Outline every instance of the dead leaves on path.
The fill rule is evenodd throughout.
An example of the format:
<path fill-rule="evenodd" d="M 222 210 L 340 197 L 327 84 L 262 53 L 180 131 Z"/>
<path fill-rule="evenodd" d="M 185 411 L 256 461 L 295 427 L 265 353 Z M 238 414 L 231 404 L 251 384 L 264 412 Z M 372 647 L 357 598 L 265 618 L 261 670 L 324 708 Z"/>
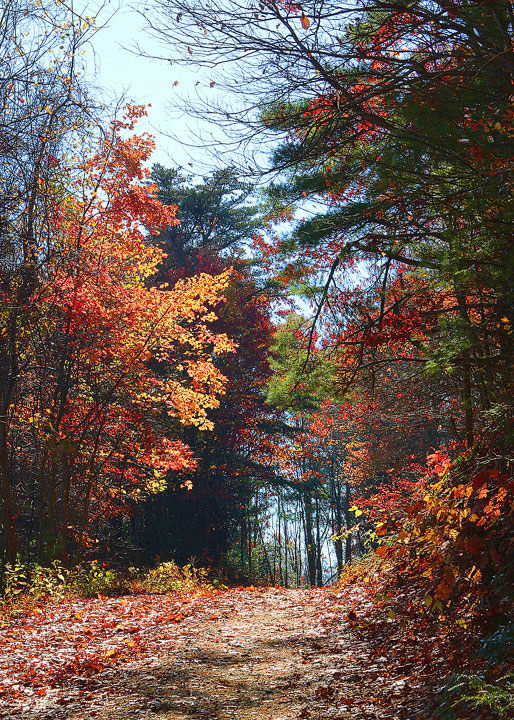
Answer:
<path fill-rule="evenodd" d="M 223 619 L 227 613 L 227 599 L 236 604 L 241 601 L 240 587 L 225 592 L 205 591 L 181 595 L 139 595 L 111 598 L 100 595 L 94 599 L 75 599 L 50 602 L 33 608 L 20 617 L 0 619 L 0 717 L 12 717 L 13 707 L 26 711 L 37 706 L 37 699 L 50 694 L 53 701 L 65 703 L 69 684 L 80 682 L 85 690 L 95 684 L 87 681 L 110 667 L 172 650 L 178 638 L 200 622 Z M 218 609 L 218 598 L 224 596 L 223 608 Z M 245 589 L 245 596 L 254 591 L 257 596 L 259 589 Z"/>
<path fill-rule="evenodd" d="M 158 677 L 168 663 L 176 663 L 205 694 L 205 677 L 213 677 L 214 697 L 229 695 L 235 708 L 240 709 L 233 689 L 258 682 L 254 670 L 259 667 L 258 693 L 254 686 L 251 694 L 265 693 L 263 703 L 274 701 L 281 716 L 314 720 L 380 720 L 430 717 L 427 697 L 449 672 L 450 644 L 417 619 L 392 620 L 373 600 L 376 590 L 372 583 L 347 587 L 342 593 L 331 590 L 234 589 L 230 591 L 173 595 L 147 595 L 54 602 L 34 609 L 21 618 L 0 621 L 0 718 L 57 717 L 40 714 L 43 708 L 63 707 L 62 717 L 77 717 L 75 713 L 110 702 L 119 703 L 131 689 L 121 678 L 125 671 L 139 679 L 138 691 L 147 684 L 143 670 L 155 667 L 153 680 L 162 691 L 173 686 Z M 281 641 L 287 625 L 290 640 L 286 656 L 278 663 L 275 643 Z M 184 696 L 175 702 L 189 703 Z"/>
<path fill-rule="evenodd" d="M 44 695 L 56 688 L 62 690 L 52 695 L 63 695 L 66 682 L 72 676 L 88 679 L 111 665 L 172 647 L 174 642 L 172 628 L 185 621 L 194 622 L 196 613 L 201 613 L 204 603 L 209 601 L 209 595 L 192 594 L 180 596 L 166 595 L 145 595 L 122 598 L 73 599 L 69 602 L 62 601 L 37 607 L 19 619 L 0 621 L 0 701 L 30 706 L 30 698 Z"/>

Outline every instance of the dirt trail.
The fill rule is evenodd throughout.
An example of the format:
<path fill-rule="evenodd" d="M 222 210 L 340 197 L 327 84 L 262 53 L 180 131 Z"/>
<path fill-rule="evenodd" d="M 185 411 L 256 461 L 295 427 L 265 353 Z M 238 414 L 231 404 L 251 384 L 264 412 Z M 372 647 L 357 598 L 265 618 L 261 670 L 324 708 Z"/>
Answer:
<path fill-rule="evenodd" d="M 51 720 L 131 720 L 154 717 L 164 720 L 282 720 L 302 719 L 319 720 L 404 720 L 395 710 L 394 695 L 402 693 L 402 685 L 382 687 L 386 660 L 356 637 L 348 619 L 349 599 L 322 591 L 266 589 L 220 593 L 204 600 L 193 600 L 176 622 L 155 619 L 144 628 L 137 630 L 154 643 L 142 653 L 125 656 L 94 673 L 75 671 L 58 685 L 49 683 L 44 695 L 26 698 L 23 706 L 0 714 L 10 719 Z M 130 610 L 135 599 L 128 599 L 104 602 L 102 612 L 119 613 Z M 82 601 L 68 609 L 68 617 L 80 617 L 81 623 L 95 601 Z M 110 633 L 136 631 L 125 623 L 116 625 Z M 165 604 L 167 599 L 154 596 L 152 602 Z M 355 605 L 362 609 L 362 598 L 355 598 Z M 46 621 L 49 628 L 53 627 L 50 615 Z M 43 623 L 38 632 L 45 634 Z"/>
<path fill-rule="evenodd" d="M 278 592 L 269 591 L 265 593 L 239 593 L 236 605 L 230 596 L 216 604 L 215 612 L 198 625 L 188 628 L 182 635 L 173 651 L 155 661 L 140 675 L 140 667 L 119 679 L 125 694 L 124 707 L 120 708 L 118 698 L 101 709 L 96 717 L 124 720 L 140 717 L 143 708 L 165 720 L 190 720 L 194 718 L 238 720 L 259 720 L 297 717 L 303 708 L 306 686 L 314 680 L 307 657 L 312 651 L 321 630 L 315 627 L 315 604 L 310 604 L 303 591 Z"/>

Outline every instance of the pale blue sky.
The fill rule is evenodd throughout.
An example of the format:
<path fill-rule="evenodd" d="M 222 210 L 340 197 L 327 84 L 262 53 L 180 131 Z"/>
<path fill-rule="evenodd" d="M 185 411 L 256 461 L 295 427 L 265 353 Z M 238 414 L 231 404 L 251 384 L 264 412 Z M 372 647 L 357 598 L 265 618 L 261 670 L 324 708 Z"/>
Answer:
<path fill-rule="evenodd" d="M 206 157 L 205 151 L 185 146 L 195 142 L 194 135 L 196 124 L 195 120 L 186 116 L 178 117 L 176 111 L 170 116 L 168 105 L 174 93 L 186 94 L 193 89 L 199 76 L 194 71 L 171 65 L 167 62 L 152 60 L 137 55 L 125 48 L 135 49 L 136 43 L 152 51 L 152 42 L 142 31 L 143 19 L 126 5 L 115 11 L 115 3 L 108 3 L 98 15 L 98 24 L 108 23 L 106 27 L 97 32 L 92 41 L 94 52 L 90 52 L 87 61 L 89 77 L 96 83 L 104 88 L 108 98 L 125 93 L 128 100 L 151 105 L 147 121 L 141 121 L 138 129 L 150 132 L 155 136 L 157 148 L 151 160 L 167 166 L 182 165 L 186 171 L 203 171 Z M 85 2 L 87 9 L 83 13 L 92 16 L 96 15 L 94 2 Z M 182 142 L 167 137 L 167 133 L 178 136 Z M 180 84 L 174 87 L 175 80 Z"/>

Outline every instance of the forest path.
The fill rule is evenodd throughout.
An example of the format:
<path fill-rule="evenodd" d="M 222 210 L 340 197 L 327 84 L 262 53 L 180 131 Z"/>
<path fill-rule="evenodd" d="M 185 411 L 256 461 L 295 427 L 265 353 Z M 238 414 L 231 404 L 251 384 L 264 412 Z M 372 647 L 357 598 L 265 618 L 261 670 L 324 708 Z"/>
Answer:
<path fill-rule="evenodd" d="M 232 591 L 186 596 L 135 596 L 61 602 L 14 623 L 8 643 L 0 634 L 0 691 L 7 702 L 0 709 L 0 718 L 50 720 L 133 720 L 151 717 L 167 720 L 401 720 L 405 717 L 397 708 L 406 681 L 390 678 L 380 647 L 357 631 L 356 616 L 365 618 L 372 604 L 368 596 L 358 586 L 342 595 L 329 590 L 237 589 Z M 33 659 L 20 666 L 23 655 Z"/>
<path fill-rule="evenodd" d="M 102 720 L 127 720 L 141 717 L 143 709 L 163 720 L 282 720 L 300 717 L 325 717 L 350 718 L 348 713 L 327 714 L 329 704 L 316 702 L 318 713 L 307 715 L 305 699 L 314 684 L 340 671 L 341 654 L 334 655 L 332 664 L 324 652 L 322 663 L 319 658 L 320 642 L 327 639 L 327 628 L 318 625 L 319 611 L 316 601 L 322 598 L 322 594 L 298 590 L 284 591 L 269 590 L 265 592 L 240 592 L 218 597 L 212 615 L 206 615 L 180 636 L 172 652 L 161 658 L 141 675 L 132 671 L 121 680 L 124 708 L 119 707 L 119 696 L 106 703 L 96 717 Z M 350 649 L 345 638 L 345 651 Z"/>

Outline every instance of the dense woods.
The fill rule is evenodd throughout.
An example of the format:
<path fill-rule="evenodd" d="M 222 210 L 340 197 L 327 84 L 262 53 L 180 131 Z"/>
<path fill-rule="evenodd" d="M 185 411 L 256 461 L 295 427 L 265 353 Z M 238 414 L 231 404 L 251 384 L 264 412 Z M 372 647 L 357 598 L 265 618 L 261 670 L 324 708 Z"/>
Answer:
<path fill-rule="evenodd" d="M 58 561 L 67 572 L 95 560 L 120 569 L 163 561 L 190 562 L 217 574 L 218 582 L 306 587 L 368 581 L 389 620 L 429 626 L 461 648 L 496 638 L 476 680 L 465 679 L 467 710 L 440 699 L 440 718 L 510 717 L 514 539 L 513 509 L 514 260 L 514 13 L 509 0 L 361 0 L 357 3 L 232 0 L 154 0 L 142 11 L 148 22 L 148 41 L 171 64 L 197 67 L 202 83 L 194 102 L 175 93 L 175 103 L 215 127 L 225 145 L 215 168 L 201 176 L 151 162 L 154 140 L 137 128 L 147 109 L 130 103 L 108 113 L 86 81 L 80 51 L 96 33 L 95 20 L 57 3 L 10 0 L 0 13 L 0 468 L 1 492 L 0 551 L 2 590 L 8 592 L 15 565 L 29 574 Z"/>

